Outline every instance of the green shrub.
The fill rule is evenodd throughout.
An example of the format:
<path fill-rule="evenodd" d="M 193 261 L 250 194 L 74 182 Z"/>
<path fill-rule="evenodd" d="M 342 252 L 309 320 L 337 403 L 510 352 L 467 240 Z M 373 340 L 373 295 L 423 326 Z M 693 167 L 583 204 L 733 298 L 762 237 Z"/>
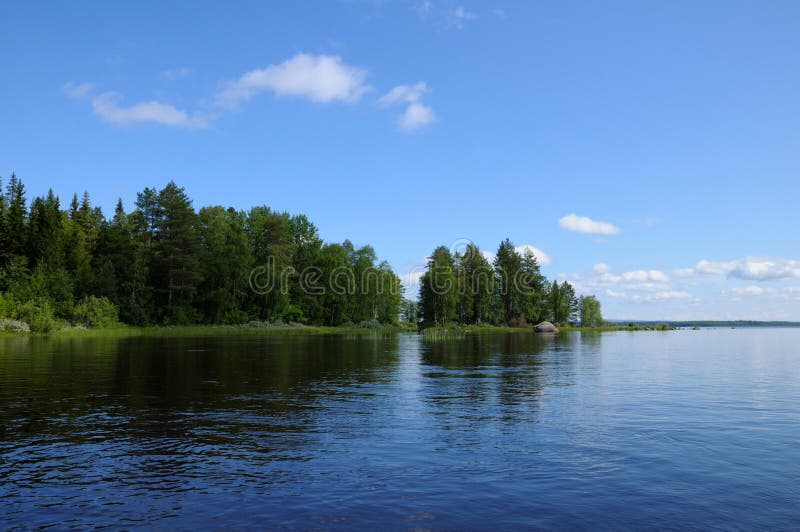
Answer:
<path fill-rule="evenodd" d="M 0 292 L 0 318 L 13 318 L 20 306 L 20 303 L 16 299 L 11 293 L 4 293 Z"/>
<path fill-rule="evenodd" d="M 227 310 L 222 316 L 220 320 L 222 324 L 229 325 L 235 325 L 247 323 L 249 319 L 248 313 L 240 310 Z"/>
<path fill-rule="evenodd" d="M 297 306 L 292 304 L 288 304 L 282 313 L 281 317 L 282 321 L 289 323 L 305 323 L 306 319 L 301 309 Z"/>
<path fill-rule="evenodd" d="M 33 301 L 28 301 L 20 307 L 17 315 L 19 319 L 27 323 L 30 327 L 31 331 L 47 333 L 60 328 L 62 324 L 55 319 L 52 308 L 48 302 L 42 301 L 37 303 Z"/>
<path fill-rule="evenodd" d="M 72 308 L 72 322 L 91 328 L 96 328 L 109 327 L 117 324 L 119 320 L 117 307 L 106 297 L 86 296 Z"/>

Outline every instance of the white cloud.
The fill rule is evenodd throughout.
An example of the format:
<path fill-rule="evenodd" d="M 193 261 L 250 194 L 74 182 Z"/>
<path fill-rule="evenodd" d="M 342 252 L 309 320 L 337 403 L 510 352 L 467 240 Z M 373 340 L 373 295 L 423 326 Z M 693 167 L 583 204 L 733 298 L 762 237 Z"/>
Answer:
<path fill-rule="evenodd" d="M 504 18 L 506 17 L 506 13 L 504 9 L 500 8 L 496 8 L 492 10 L 492 12 L 496 17 L 500 18 Z"/>
<path fill-rule="evenodd" d="M 533 246 L 525 244 L 527 245 L 523 245 L 515 247 L 515 251 L 516 251 L 522 255 L 529 251 L 535 256 L 537 260 L 540 265 L 548 265 L 552 263 L 552 259 L 550 255 L 543 251 Z"/>
<path fill-rule="evenodd" d="M 419 270 L 415 270 L 399 276 L 401 281 L 404 286 L 415 286 L 419 285 L 420 280 L 424 272 Z"/>
<path fill-rule="evenodd" d="M 71 98 L 80 100 L 85 99 L 90 95 L 93 89 L 93 85 L 87 82 L 78 84 L 72 82 L 68 82 L 62 87 L 62 91 Z"/>
<path fill-rule="evenodd" d="M 190 68 L 186 67 L 177 67 L 179 68 L 168 69 L 162 72 L 162 76 L 167 80 L 174 81 L 188 77 L 192 72 Z"/>
<path fill-rule="evenodd" d="M 687 276 L 699 274 L 710 275 L 724 275 L 733 278 L 756 281 L 771 281 L 795 278 L 800 278 L 800 262 L 791 259 L 756 257 L 749 257 L 725 262 L 715 262 L 701 259 L 693 268 L 686 268 L 679 270 L 683 276 Z"/>
<path fill-rule="evenodd" d="M 753 285 L 743 287 L 734 287 L 730 291 L 738 295 L 748 295 L 753 296 L 762 295 L 765 291 L 765 289 L 761 287 Z"/>
<path fill-rule="evenodd" d="M 651 301 L 658 301 L 676 299 L 689 299 L 693 297 L 690 293 L 684 291 L 670 290 L 665 291 L 659 291 L 654 294 L 649 298 L 646 297 L 642 300 Z"/>
<path fill-rule="evenodd" d="M 228 82 L 217 96 L 217 103 L 225 107 L 235 107 L 262 92 L 271 91 L 278 96 L 289 96 L 302 97 L 318 103 L 328 103 L 333 101 L 354 102 L 360 99 L 362 95 L 371 89 L 365 82 L 367 74 L 366 70 L 345 64 L 339 56 L 315 55 L 300 53 L 285 62 L 250 71 L 241 76 L 238 80 Z"/>
<path fill-rule="evenodd" d="M 609 288 L 605 290 L 605 295 L 609 297 L 622 299 L 637 303 L 662 302 L 672 300 L 677 300 L 692 299 L 694 296 L 688 292 L 676 290 L 662 290 L 651 293 L 641 294 L 630 294 L 626 292 L 618 291 Z"/>
<path fill-rule="evenodd" d="M 426 82 L 419 82 L 413 86 L 405 85 L 400 85 L 395 87 L 377 101 L 382 105 L 392 105 L 398 103 L 413 103 L 418 102 L 423 94 L 428 91 Z"/>
<path fill-rule="evenodd" d="M 601 274 L 610 273 L 611 269 L 609 265 L 604 263 L 598 263 L 593 266 L 593 269 L 596 273 Z"/>
<path fill-rule="evenodd" d="M 209 124 L 208 118 L 198 116 L 191 116 L 186 112 L 171 105 L 155 101 L 142 102 L 126 107 L 119 105 L 120 97 L 114 93 L 104 93 L 93 98 L 92 103 L 94 113 L 113 125 L 124 126 L 142 122 L 151 122 L 164 125 L 191 128 L 206 128 Z"/>
<path fill-rule="evenodd" d="M 408 106 L 398 119 L 398 125 L 400 129 L 406 132 L 411 132 L 426 126 L 434 122 L 436 117 L 432 109 L 428 106 L 418 103 L 413 103 Z"/>
<path fill-rule="evenodd" d="M 669 277 L 660 270 L 636 270 L 636 271 L 623 272 L 622 277 L 625 281 L 632 281 L 643 282 L 648 281 L 665 282 L 669 280 Z"/>
<path fill-rule="evenodd" d="M 587 217 L 579 216 L 575 214 L 570 214 L 559 219 L 558 223 L 561 228 L 571 231 L 585 233 L 610 235 L 619 233 L 621 229 L 610 223 L 593 220 Z"/>
<path fill-rule="evenodd" d="M 421 101 L 422 95 L 428 91 L 427 86 L 425 82 L 420 82 L 412 86 L 406 85 L 396 86 L 378 100 L 379 104 L 386 106 L 398 104 L 408 104 L 405 110 L 398 118 L 397 124 L 402 131 L 411 132 L 426 126 L 436 121 L 436 116 L 431 107 L 423 104 Z"/>

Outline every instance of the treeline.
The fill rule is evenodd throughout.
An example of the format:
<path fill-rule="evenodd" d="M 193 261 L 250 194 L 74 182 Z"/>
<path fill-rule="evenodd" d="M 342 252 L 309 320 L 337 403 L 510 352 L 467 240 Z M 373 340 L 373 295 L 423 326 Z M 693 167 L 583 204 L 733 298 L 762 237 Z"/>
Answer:
<path fill-rule="evenodd" d="M 89 195 L 75 196 L 65 210 L 52 190 L 27 204 L 25 186 L 14 174 L 0 197 L 0 317 L 26 321 L 39 330 L 48 330 L 60 321 L 99 327 L 118 320 L 134 325 L 207 323 L 230 324 L 258 321 L 330 325 L 397 322 L 402 295 L 400 280 L 385 261 L 379 262 L 372 246 L 356 247 L 349 240 L 342 243 L 323 243 L 316 228 L 304 214 L 292 215 L 261 206 L 242 211 L 216 205 L 195 210 L 184 189 L 171 182 L 160 190 L 148 188 L 137 194 L 134 211 L 126 212 L 120 199 L 112 218 L 106 218 L 100 208 L 91 205 Z"/>
<path fill-rule="evenodd" d="M 487 324 L 521 326 L 547 321 L 562 325 L 571 324 L 593 327 L 601 325 L 603 320 L 599 301 L 593 296 L 578 297 L 573 287 L 567 282 L 549 282 L 541 272 L 536 256 L 529 250 L 519 253 L 507 238 L 498 247 L 492 264 L 476 245 L 468 244 L 463 252 L 452 253 L 447 247 L 441 246 L 435 249 L 428 260 L 426 271 L 421 277 L 419 307 L 405 309 L 406 315 L 418 310 L 423 326 L 443 326 L 451 323 L 466 324 Z"/>

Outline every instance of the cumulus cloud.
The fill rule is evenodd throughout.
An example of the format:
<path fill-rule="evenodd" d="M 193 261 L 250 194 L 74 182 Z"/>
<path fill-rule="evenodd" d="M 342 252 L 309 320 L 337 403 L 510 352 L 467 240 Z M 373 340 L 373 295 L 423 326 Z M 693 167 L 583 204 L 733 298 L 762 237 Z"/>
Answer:
<path fill-rule="evenodd" d="M 800 278 L 800 262 L 791 259 L 758 257 L 749 257 L 725 262 L 715 262 L 701 259 L 693 268 L 680 269 L 681 276 L 702 275 L 715 275 L 754 281 L 771 281 L 795 278 Z"/>
<path fill-rule="evenodd" d="M 400 104 L 406 104 L 405 111 L 397 118 L 397 124 L 400 129 L 405 132 L 411 132 L 424 127 L 436 121 L 436 116 L 431 107 L 426 105 L 421 102 L 421 98 L 428 90 L 427 86 L 425 82 L 420 82 L 414 85 L 402 85 L 396 86 L 378 100 L 379 104 L 385 106 L 390 106 Z"/>
<path fill-rule="evenodd" d="M 669 277 L 663 272 L 659 270 L 636 270 L 636 271 L 623 272 L 622 277 L 625 281 L 632 281 L 643 282 L 647 281 L 664 282 L 668 281 Z"/>
<path fill-rule="evenodd" d="M 415 103 L 408 106 L 399 118 L 397 123 L 400 129 L 406 132 L 411 132 L 435 122 L 436 117 L 432 109 L 428 106 L 419 103 Z"/>
<path fill-rule="evenodd" d="M 616 291 L 612 289 L 607 289 L 604 294 L 609 297 L 624 299 L 636 303 L 661 302 L 672 300 L 679 300 L 692 299 L 694 296 L 688 292 L 676 290 L 664 290 L 651 293 L 641 294 L 630 294 L 626 292 Z"/>
<path fill-rule="evenodd" d="M 761 287 L 753 285 L 743 287 L 735 287 L 731 289 L 731 292 L 738 295 L 745 295 L 756 296 L 761 295 L 765 293 L 765 289 Z"/>
<path fill-rule="evenodd" d="M 367 74 L 366 70 L 345 64 L 339 56 L 315 55 L 300 53 L 282 63 L 247 72 L 238 79 L 227 83 L 217 97 L 217 103 L 223 107 L 234 108 L 260 93 L 270 91 L 279 96 L 289 96 L 305 98 L 317 103 L 327 103 L 335 101 L 350 102 L 358 101 L 370 88 L 365 82 Z"/>
<path fill-rule="evenodd" d="M 142 102 L 125 107 L 119 104 L 120 98 L 117 94 L 108 92 L 97 96 L 92 99 L 93 112 L 108 123 L 119 126 L 126 126 L 136 123 L 150 122 L 170 126 L 189 128 L 206 128 L 209 124 L 208 119 L 204 117 L 190 114 L 171 105 L 155 101 Z"/>
<path fill-rule="evenodd" d="M 611 269 L 609 265 L 604 263 L 598 263 L 593 266 L 593 269 L 596 273 L 601 274 L 610 273 Z"/>
<path fill-rule="evenodd" d="M 563 229 L 575 232 L 594 234 L 611 235 L 619 233 L 621 229 L 610 223 L 593 220 L 587 217 L 579 216 L 575 214 L 570 214 L 559 219 L 558 224 Z"/>
<path fill-rule="evenodd" d="M 632 301 L 652 301 L 668 299 L 671 292 L 676 292 L 669 284 L 671 277 L 660 269 L 638 270 L 633 270 L 617 273 L 606 263 L 597 263 L 592 268 L 595 275 L 584 279 L 577 274 L 560 274 L 561 278 L 575 283 L 576 290 L 582 293 L 604 293 L 610 297 L 625 298 Z"/>

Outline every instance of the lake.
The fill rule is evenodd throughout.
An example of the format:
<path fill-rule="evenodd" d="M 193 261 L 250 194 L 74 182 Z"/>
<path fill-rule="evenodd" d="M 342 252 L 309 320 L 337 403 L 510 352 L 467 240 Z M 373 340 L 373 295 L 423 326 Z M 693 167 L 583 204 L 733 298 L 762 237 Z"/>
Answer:
<path fill-rule="evenodd" d="M 195 337 L 0 337 L 0 527 L 138 527 L 191 529 L 258 528 L 514 529 L 536 527 L 585 528 L 797 528 L 800 524 L 800 329 L 709 329 L 696 331 L 584 333 L 538 336 L 529 333 L 468 336 L 460 340 L 428 342 L 413 334 Z"/>

